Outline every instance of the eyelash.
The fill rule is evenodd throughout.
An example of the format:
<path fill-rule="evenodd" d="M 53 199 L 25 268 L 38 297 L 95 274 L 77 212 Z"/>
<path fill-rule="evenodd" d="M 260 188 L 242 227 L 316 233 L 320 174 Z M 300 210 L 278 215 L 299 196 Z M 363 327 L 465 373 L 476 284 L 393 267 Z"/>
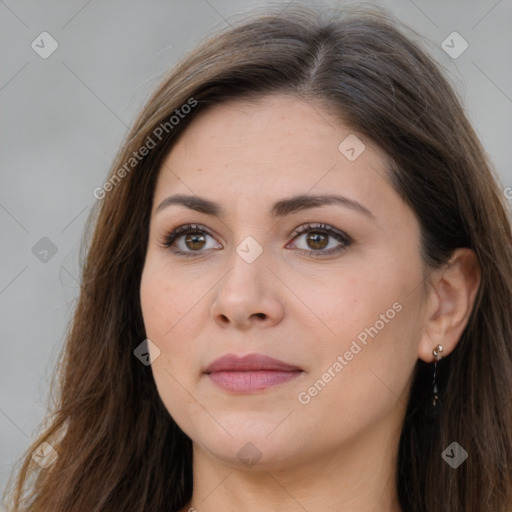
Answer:
<path fill-rule="evenodd" d="M 332 255 L 341 252 L 350 246 L 353 241 L 346 233 L 339 231 L 328 225 L 324 224 L 313 224 L 307 223 L 295 229 L 291 236 L 293 240 L 301 235 L 310 231 L 317 231 L 329 235 L 344 244 L 326 251 L 300 250 L 307 255 L 311 255 L 316 257 Z M 170 249 L 172 253 L 189 257 L 195 257 L 200 256 L 205 253 L 201 251 L 183 251 L 171 248 L 174 242 L 182 235 L 191 233 L 207 235 L 213 237 L 211 233 L 200 225 L 194 224 L 187 224 L 179 227 L 167 234 L 161 242 L 162 247 Z"/>

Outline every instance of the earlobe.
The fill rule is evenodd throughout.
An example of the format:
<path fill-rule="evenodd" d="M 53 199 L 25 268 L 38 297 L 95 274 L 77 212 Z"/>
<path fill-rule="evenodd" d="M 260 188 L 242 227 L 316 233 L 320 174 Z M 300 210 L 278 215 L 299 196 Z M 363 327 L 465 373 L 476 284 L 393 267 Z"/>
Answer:
<path fill-rule="evenodd" d="M 426 362 L 432 362 L 434 358 L 432 351 L 438 345 L 442 345 L 444 358 L 454 350 L 467 324 L 475 302 L 481 278 L 481 270 L 475 253 L 470 248 L 459 248 L 454 251 L 448 263 L 437 271 L 432 274 L 425 312 L 424 331 L 418 347 L 418 357 Z"/>

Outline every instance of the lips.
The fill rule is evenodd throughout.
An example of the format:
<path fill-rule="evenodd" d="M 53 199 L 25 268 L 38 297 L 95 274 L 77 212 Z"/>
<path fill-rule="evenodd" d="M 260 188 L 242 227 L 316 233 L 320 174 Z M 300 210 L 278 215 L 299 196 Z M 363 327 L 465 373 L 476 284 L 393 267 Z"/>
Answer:
<path fill-rule="evenodd" d="M 212 362 L 203 372 L 218 386 L 228 391 L 243 393 L 261 391 L 275 385 L 286 383 L 302 374 L 303 370 L 299 367 L 261 354 L 250 354 L 243 357 L 239 357 L 233 354 L 227 354 Z"/>
<path fill-rule="evenodd" d="M 299 367 L 291 365 L 279 360 L 260 354 L 249 354 L 241 358 L 233 354 L 228 354 L 217 359 L 208 366 L 204 372 L 208 374 L 223 371 L 254 371 L 263 370 L 286 371 L 293 371 L 302 370 Z"/>

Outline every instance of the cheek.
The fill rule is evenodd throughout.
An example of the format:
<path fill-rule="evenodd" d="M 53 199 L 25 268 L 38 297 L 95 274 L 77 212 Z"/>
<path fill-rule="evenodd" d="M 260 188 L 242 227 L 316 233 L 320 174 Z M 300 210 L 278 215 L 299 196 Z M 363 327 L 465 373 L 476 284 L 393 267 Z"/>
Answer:
<path fill-rule="evenodd" d="M 410 284 L 422 278 L 415 268 L 397 270 L 390 266 L 378 269 L 368 269 L 362 277 L 353 277 L 330 283 L 320 303 L 315 302 L 320 309 L 323 305 L 323 316 L 332 333 L 323 342 L 311 347 L 319 361 L 311 380 L 322 379 L 322 372 L 334 372 L 337 384 L 325 386 L 332 389 L 332 395 L 323 397 L 328 401 L 339 400 L 340 396 L 356 407 L 359 400 L 374 402 L 382 399 L 385 394 L 392 400 L 406 388 L 417 357 L 417 348 L 421 333 L 420 311 L 422 306 L 420 287 L 411 293 L 414 287 Z M 324 373 L 326 381 L 330 377 Z"/>
<path fill-rule="evenodd" d="M 194 303 L 200 298 L 200 290 L 196 290 L 186 281 L 180 278 L 179 273 L 169 271 L 165 266 L 154 264 L 149 260 L 146 264 L 143 271 L 140 288 L 140 296 L 142 312 L 147 335 L 150 340 L 153 336 L 155 341 L 165 344 L 179 328 L 179 324 L 191 310 Z"/>
<path fill-rule="evenodd" d="M 412 306 L 393 300 L 397 295 L 391 293 L 386 296 L 376 294 L 363 301 L 350 300 L 338 302 L 342 312 L 338 316 L 338 323 L 334 324 L 338 335 L 327 345 L 314 347 L 319 360 L 309 378 L 299 390 L 302 394 L 298 398 L 303 419 L 316 418 L 326 436 L 356 436 L 357 432 L 378 422 L 394 411 L 398 414 L 405 409 L 411 375 L 417 358 L 416 354 L 414 316 Z M 384 314 L 384 320 L 379 316 Z"/>
<path fill-rule="evenodd" d="M 357 338 L 364 343 L 365 338 L 373 339 L 369 333 L 376 335 L 375 327 L 379 334 L 390 330 L 389 326 L 394 323 L 400 315 L 399 309 L 403 309 L 404 292 L 402 290 L 401 283 L 396 281 L 387 269 L 387 279 L 382 278 L 384 271 L 376 271 L 372 269 L 366 269 L 348 276 L 344 275 L 338 279 L 330 280 L 328 287 L 323 287 L 322 293 L 313 299 L 315 306 L 320 313 L 319 317 L 326 319 L 326 323 L 330 328 L 333 339 L 338 339 L 342 346 L 347 342 Z"/>
<path fill-rule="evenodd" d="M 162 387 L 165 394 L 169 393 L 168 387 L 174 388 L 173 376 L 180 382 L 189 384 L 197 377 L 200 352 L 199 342 L 201 330 L 205 320 L 202 316 L 206 313 L 200 305 L 201 297 L 204 301 L 205 288 L 196 285 L 182 273 L 178 272 L 174 269 L 169 269 L 167 265 L 156 258 L 147 261 L 143 271 L 140 289 L 140 296 L 143 318 L 147 337 L 159 348 L 160 354 L 158 358 L 151 366 L 158 386 Z"/>
<path fill-rule="evenodd" d="M 151 365 L 154 380 L 159 394 L 167 410 L 176 421 L 188 416 L 190 412 L 201 413 L 196 409 L 197 404 L 185 390 L 191 387 L 191 374 L 197 365 L 197 356 L 194 346 L 193 338 L 184 336 L 190 324 L 186 326 L 187 313 L 192 313 L 190 304 L 194 299 L 194 294 L 185 283 L 180 283 L 176 273 L 172 274 L 164 267 L 153 264 L 150 259 L 145 265 L 142 276 L 140 290 L 141 305 L 146 335 L 159 349 L 159 355 Z M 171 281 L 170 275 L 174 276 Z"/>

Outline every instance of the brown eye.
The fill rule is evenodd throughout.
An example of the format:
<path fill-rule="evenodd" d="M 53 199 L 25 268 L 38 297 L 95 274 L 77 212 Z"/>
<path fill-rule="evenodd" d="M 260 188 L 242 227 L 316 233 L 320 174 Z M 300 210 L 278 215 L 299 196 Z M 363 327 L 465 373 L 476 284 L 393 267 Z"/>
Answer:
<path fill-rule="evenodd" d="M 294 240 L 298 240 L 304 236 L 304 247 L 298 247 L 310 255 L 320 256 L 333 254 L 341 251 L 350 246 L 353 241 L 348 235 L 330 226 L 323 224 L 315 225 L 307 224 L 295 230 L 294 235 Z M 296 243 L 294 242 L 293 246 L 297 247 Z M 331 242 L 337 242 L 332 245 Z"/>
<path fill-rule="evenodd" d="M 293 241 L 300 238 L 304 235 L 306 247 L 297 247 L 309 255 L 322 256 L 326 256 L 340 252 L 347 248 L 352 244 L 353 240 L 343 232 L 324 224 L 315 225 L 307 224 L 295 230 L 293 237 Z M 162 246 L 169 249 L 175 254 L 189 256 L 200 256 L 206 253 L 208 249 L 223 249 L 220 244 L 208 247 L 208 238 L 215 240 L 213 236 L 203 228 L 197 225 L 185 225 L 177 228 L 166 236 L 162 242 Z M 288 244 L 285 248 L 297 248 L 294 242 L 292 245 Z M 333 241 L 335 246 L 329 248 Z"/>
<path fill-rule="evenodd" d="M 196 225 L 187 225 L 179 227 L 167 235 L 162 242 L 162 246 L 169 249 L 176 254 L 191 256 L 198 256 L 205 253 L 207 249 L 215 248 L 216 250 L 223 247 L 219 245 L 215 246 L 210 243 L 210 247 L 207 247 L 208 243 L 208 238 L 214 240 L 213 236 L 204 229 Z"/>
<path fill-rule="evenodd" d="M 317 231 L 310 231 L 306 238 L 308 244 L 312 249 L 319 250 L 323 250 L 328 244 L 328 239 L 329 237 L 322 233 Z"/>
<path fill-rule="evenodd" d="M 184 240 L 186 247 L 194 251 L 202 249 L 206 243 L 205 241 L 205 237 L 204 235 L 199 233 L 199 234 L 188 234 Z"/>

